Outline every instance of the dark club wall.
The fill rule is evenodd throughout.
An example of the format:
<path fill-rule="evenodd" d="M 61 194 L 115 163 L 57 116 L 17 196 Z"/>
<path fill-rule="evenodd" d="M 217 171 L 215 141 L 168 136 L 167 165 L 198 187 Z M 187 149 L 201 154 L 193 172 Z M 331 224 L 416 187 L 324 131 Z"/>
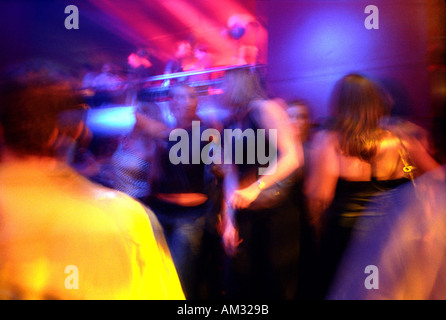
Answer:
<path fill-rule="evenodd" d="M 258 11 L 268 15 L 268 85 L 272 93 L 287 100 L 299 98 L 308 100 L 312 107 L 314 118 L 321 119 L 327 116 L 329 97 L 335 81 L 349 72 L 358 72 L 369 76 L 383 83 L 391 93 L 395 101 L 394 114 L 407 116 L 421 124 L 430 126 L 430 103 L 427 42 L 429 38 L 428 19 L 436 19 L 436 15 L 446 9 L 444 1 L 404 0 L 331 0 L 296 1 L 276 0 L 274 1 L 258 1 Z M 365 21 L 371 13 L 365 12 L 367 5 L 375 5 L 378 9 L 379 20 L 370 23 L 378 23 L 379 29 L 366 29 Z M 431 5 L 428 9 L 427 2 Z"/>

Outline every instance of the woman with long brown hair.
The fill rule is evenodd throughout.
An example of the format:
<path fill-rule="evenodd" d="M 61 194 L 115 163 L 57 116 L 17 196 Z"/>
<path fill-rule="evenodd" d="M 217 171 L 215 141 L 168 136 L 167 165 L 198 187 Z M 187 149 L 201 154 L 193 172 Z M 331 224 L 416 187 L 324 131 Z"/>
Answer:
<path fill-rule="evenodd" d="M 414 173 L 413 168 L 417 168 L 419 174 L 439 165 L 430 156 L 427 151 L 407 137 L 398 135 L 391 127 L 383 125 L 390 115 L 390 99 L 376 83 L 365 77 L 358 74 L 350 74 L 343 77 L 336 85 L 332 98 L 332 121 L 328 129 L 317 133 L 313 141 L 312 153 L 310 156 L 309 173 L 305 188 L 313 224 L 319 235 L 321 257 L 319 275 L 321 298 L 324 298 L 344 252 L 348 244 L 357 219 L 364 214 L 364 210 L 374 197 L 385 192 L 387 193 L 401 185 L 410 181 L 409 175 Z"/>

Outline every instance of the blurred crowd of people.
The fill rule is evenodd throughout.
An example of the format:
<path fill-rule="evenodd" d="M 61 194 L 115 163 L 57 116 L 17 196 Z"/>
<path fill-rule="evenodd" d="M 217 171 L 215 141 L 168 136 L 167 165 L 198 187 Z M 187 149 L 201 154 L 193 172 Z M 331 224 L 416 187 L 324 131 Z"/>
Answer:
<path fill-rule="evenodd" d="M 431 145 L 429 132 L 409 121 L 392 117 L 392 101 L 384 89 L 368 77 L 360 74 L 348 74 L 341 78 L 333 89 L 330 117 L 323 123 L 314 123 L 314 109 L 303 99 L 288 101 L 267 94 L 254 68 L 241 67 L 225 71 L 220 101 L 229 113 L 220 123 L 209 123 L 197 113 L 200 101 L 193 86 L 185 82 L 169 83 L 169 109 L 176 121 L 167 123 L 159 105 L 152 102 L 136 101 L 134 130 L 118 139 L 100 140 L 85 124 L 86 103 L 74 94 L 66 79 L 52 74 L 52 66 L 15 70 L 2 85 L 1 108 L 0 216 L 2 223 L 0 234 L 0 296 L 8 298 L 88 298 L 223 299 L 277 299 L 376 298 L 364 293 L 364 267 L 376 264 L 384 280 L 392 278 L 395 289 L 387 288 L 388 298 L 404 298 L 400 288 L 411 287 L 409 274 L 399 279 L 388 274 L 396 263 L 401 272 L 414 272 L 421 298 L 446 298 L 443 293 L 429 294 L 421 284 L 426 277 L 431 288 L 443 278 L 440 252 L 435 252 L 435 268 L 424 267 L 425 261 L 414 256 L 433 258 L 434 242 L 445 237 L 442 227 L 431 232 L 429 227 L 446 223 L 440 217 L 444 209 L 440 194 L 445 182 L 444 170 Z M 230 143 L 223 134 L 214 135 L 197 146 L 191 138 L 186 162 L 172 164 L 171 152 L 178 141 L 169 136 L 173 129 L 181 129 L 193 138 L 192 122 L 200 120 L 200 134 L 227 129 L 253 130 L 258 147 L 275 156 L 275 166 L 260 176 L 258 169 L 264 165 L 259 156 L 251 162 L 247 156 L 246 137 L 231 137 L 242 141 L 243 161 L 198 163 L 193 160 L 211 140 L 219 145 Z M 64 285 L 65 265 L 75 265 L 80 269 L 79 290 L 69 290 Z M 423 201 L 425 210 L 411 210 L 410 217 L 402 219 L 399 215 L 417 206 L 400 206 L 401 192 L 417 193 L 410 201 Z M 413 243 L 404 248 L 412 233 L 417 233 L 428 252 Z M 409 262 L 397 261 L 400 255 L 390 251 L 402 245 Z M 168 64 L 169 72 L 185 71 L 178 59 Z M 434 171 L 429 189 L 417 180 Z M 352 255 L 348 248 L 359 243 L 363 244 L 360 255 Z M 422 235 L 415 232 L 417 221 L 425 221 Z M 371 250 L 369 261 L 366 253 L 378 236 L 380 245 Z M 260 132 L 267 134 L 260 146 Z M 141 64 L 141 56 L 130 61 Z M 346 256 L 348 267 L 340 267 Z"/>
<path fill-rule="evenodd" d="M 211 69 L 232 66 L 255 66 L 261 63 L 262 57 L 261 49 L 253 43 L 239 43 L 238 40 L 228 35 L 231 40 L 235 42 L 234 47 L 226 53 L 227 57 L 223 59 L 217 55 L 216 48 L 212 47 L 204 41 L 197 39 L 193 36 L 174 42 L 170 53 L 163 55 L 150 46 L 137 47 L 134 51 L 129 54 L 125 63 L 117 63 L 109 61 L 104 62 L 103 59 L 95 63 L 86 63 L 80 70 L 81 77 L 78 81 L 89 104 L 93 107 L 107 106 L 111 104 L 135 104 L 140 99 L 144 89 L 150 90 L 156 87 L 168 87 L 178 80 L 182 82 L 186 81 L 193 82 L 214 80 L 221 75 L 217 73 L 199 73 Z M 183 72 L 198 72 L 198 74 L 169 78 L 174 74 Z M 166 78 L 162 79 L 163 74 Z"/>

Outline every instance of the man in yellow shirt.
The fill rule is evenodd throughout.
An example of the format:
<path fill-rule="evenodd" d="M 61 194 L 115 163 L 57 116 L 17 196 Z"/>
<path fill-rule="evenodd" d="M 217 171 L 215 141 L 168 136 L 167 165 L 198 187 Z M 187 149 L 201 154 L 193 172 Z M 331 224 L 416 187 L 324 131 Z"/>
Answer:
<path fill-rule="evenodd" d="M 62 160 L 58 151 L 79 135 L 84 124 L 75 117 L 61 117 L 62 112 L 78 112 L 79 104 L 70 86 L 57 76 L 51 65 L 40 64 L 36 70 L 33 66 L 20 70 L 14 69 L 15 75 L 2 83 L 0 94 L 0 140 L 2 145 L 0 171 L 0 299 L 7 299 L 158 299 L 184 299 L 184 295 L 162 231 L 153 213 L 147 208 L 123 193 L 94 184 L 77 173 Z"/>

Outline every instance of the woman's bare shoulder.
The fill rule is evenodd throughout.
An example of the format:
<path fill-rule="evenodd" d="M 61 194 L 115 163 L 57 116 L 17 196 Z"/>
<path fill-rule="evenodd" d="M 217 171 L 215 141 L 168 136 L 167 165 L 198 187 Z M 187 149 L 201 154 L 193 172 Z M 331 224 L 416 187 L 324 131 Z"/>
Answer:
<path fill-rule="evenodd" d="M 379 144 L 381 152 L 382 151 L 396 150 L 400 148 L 401 148 L 402 142 L 401 138 L 390 130 L 383 130 Z"/>

